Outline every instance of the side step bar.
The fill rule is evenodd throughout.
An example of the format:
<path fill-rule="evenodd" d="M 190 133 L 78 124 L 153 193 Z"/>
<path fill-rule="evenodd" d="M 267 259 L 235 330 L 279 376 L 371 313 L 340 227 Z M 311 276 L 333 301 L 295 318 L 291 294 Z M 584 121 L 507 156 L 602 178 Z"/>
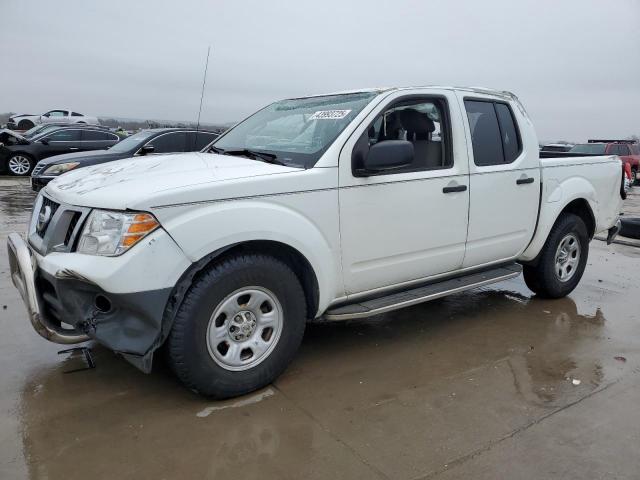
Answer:
<path fill-rule="evenodd" d="M 394 293 L 387 296 L 381 297 L 333 308 L 327 311 L 323 317 L 327 320 L 334 321 L 365 318 L 410 306 L 482 286 L 516 277 L 522 272 L 522 268 L 518 263 L 503 266 L 429 284 L 428 285 Z"/>

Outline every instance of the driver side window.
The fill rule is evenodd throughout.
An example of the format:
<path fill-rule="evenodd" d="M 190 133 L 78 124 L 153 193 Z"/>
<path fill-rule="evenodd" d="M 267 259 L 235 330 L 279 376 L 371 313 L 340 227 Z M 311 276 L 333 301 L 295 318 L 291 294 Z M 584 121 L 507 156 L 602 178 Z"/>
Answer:
<path fill-rule="evenodd" d="M 404 140 L 413 143 L 414 157 L 411 165 L 385 172 L 385 174 L 391 174 L 450 168 L 454 165 L 449 146 L 450 141 L 447 125 L 446 103 L 442 100 L 436 99 L 421 99 L 397 102 L 386 108 L 369 126 L 354 148 L 354 171 L 359 169 L 358 158 L 361 162 L 367 154 L 369 149 L 375 144 L 391 140 Z"/>
<path fill-rule="evenodd" d="M 50 111 L 43 115 L 44 116 L 50 118 L 56 118 L 63 117 L 67 115 L 67 113 L 66 111 L 58 110 L 52 110 L 54 111 Z"/>

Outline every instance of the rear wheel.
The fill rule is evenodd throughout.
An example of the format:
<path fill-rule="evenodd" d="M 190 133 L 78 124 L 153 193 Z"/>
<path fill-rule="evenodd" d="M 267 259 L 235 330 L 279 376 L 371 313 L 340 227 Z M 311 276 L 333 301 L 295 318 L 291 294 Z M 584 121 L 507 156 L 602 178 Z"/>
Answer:
<path fill-rule="evenodd" d="M 7 168 L 10 174 L 16 176 L 28 176 L 31 172 L 35 164 L 35 163 L 31 157 L 25 154 L 20 153 L 14 155 L 10 157 L 7 164 Z"/>
<path fill-rule="evenodd" d="M 589 245 L 589 238 L 586 226 L 581 218 L 573 214 L 565 214 L 556 221 L 540 254 L 537 265 L 533 266 L 524 266 L 523 271 L 525 282 L 532 291 L 542 297 L 549 298 L 561 298 L 570 293 L 578 284 L 583 274 L 587 262 Z"/>
<path fill-rule="evenodd" d="M 32 121 L 28 120 L 24 119 L 26 120 L 20 120 L 17 126 L 18 129 L 21 130 L 27 130 L 33 128 L 35 125 Z"/>
<path fill-rule="evenodd" d="M 306 305 L 304 293 L 296 275 L 287 265 L 272 257 L 256 254 L 232 256 L 215 265 L 195 279 L 178 311 L 167 342 L 169 363 L 181 381 L 189 388 L 199 393 L 216 398 L 225 398 L 245 394 L 271 383 L 285 370 L 298 348 L 304 332 L 306 320 Z"/>
<path fill-rule="evenodd" d="M 637 176 L 638 172 L 638 168 L 636 167 L 632 167 L 631 170 L 631 180 L 630 184 L 633 186 L 638 184 Z"/>

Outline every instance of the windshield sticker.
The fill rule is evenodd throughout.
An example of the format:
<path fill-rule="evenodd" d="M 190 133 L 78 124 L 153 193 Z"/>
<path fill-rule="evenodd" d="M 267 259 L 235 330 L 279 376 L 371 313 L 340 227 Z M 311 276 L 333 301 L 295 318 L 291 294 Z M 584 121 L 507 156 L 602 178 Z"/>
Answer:
<path fill-rule="evenodd" d="M 310 116 L 308 120 L 331 120 L 342 119 L 346 117 L 352 110 L 324 110 L 322 111 L 317 111 Z"/>

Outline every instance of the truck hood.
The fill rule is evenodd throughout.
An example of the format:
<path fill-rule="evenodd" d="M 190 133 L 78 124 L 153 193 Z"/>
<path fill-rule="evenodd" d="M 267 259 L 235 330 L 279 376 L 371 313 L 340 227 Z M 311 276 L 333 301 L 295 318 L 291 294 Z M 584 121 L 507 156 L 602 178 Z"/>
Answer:
<path fill-rule="evenodd" d="M 265 163 L 241 157 L 196 152 L 192 153 L 157 155 L 124 159 L 71 171 L 50 182 L 45 189 L 48 194 L 61 202 L 74 205 L 121 210 L 128 209 L 148 209 L 169 204 L 190 203 L 235 197 L 246 195 L 246 183 L 268 176 L 299 171 L 303 169 Z"/>

